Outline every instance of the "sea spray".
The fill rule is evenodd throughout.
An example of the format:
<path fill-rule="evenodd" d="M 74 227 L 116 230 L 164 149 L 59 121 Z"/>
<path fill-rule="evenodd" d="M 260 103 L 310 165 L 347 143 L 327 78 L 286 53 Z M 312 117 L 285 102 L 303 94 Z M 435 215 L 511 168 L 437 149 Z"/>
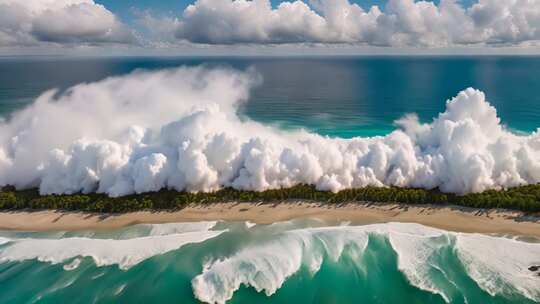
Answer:
<path fill-rule="evenodd" d="M 0 124 L 0 185 L 14 185 L 19 188 L 38 187 L 43 194 L 56 193 L 98 192 L 116 196 L 154 191 L 164 188 L 192 191 L 211 191 L 225 187 L 247 190 L 273 189 L 301 184 L 314 184 L 318 189 L 335 191 L 366 186 L 389 186 L 434 188 L 457 193 L 478 192 L 540 182 L 540 132 L 524 135 L 514 134 L 505 127 L 483 93 L 470 87 L 446 102 L 446 109 L 430 123 L 422 124 L 413 114 L 396 121 L 398 129 L 385 136 L 347 139 L 325 137 L 302 130 L 282 130 L 253 121 L 238 114 L 239 106 L 249 98 L 250 89 L 261 81 L 256 71 L 201 67 L 181 68 L 153 71 L 140 71 L 87 84 L 80 84 L 62 92 L 51 91 L 43 93 L 33 104 Z"/>

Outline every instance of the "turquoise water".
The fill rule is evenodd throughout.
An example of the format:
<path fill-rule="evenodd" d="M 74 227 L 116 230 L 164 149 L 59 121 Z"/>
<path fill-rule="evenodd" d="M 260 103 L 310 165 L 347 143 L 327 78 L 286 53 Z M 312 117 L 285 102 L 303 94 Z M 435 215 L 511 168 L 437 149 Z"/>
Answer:
<path fill-rule="evenodd" d="M 526 268 L 540 264 L 540 245 L 507 238 L 450 233 L 416 225 L 385 224 L 370 226 L 344 225 L 308 220 L 255 226 L 247 223 L 208 223 L 157 225 L 139 225 L 113 231 L 58 232 L 42 233 L 0 231 L 0 303 L 142 303 L 157 302 L 196 303 L 200 300 L 211 303 L 457 303 L 534 303 L 540 301 L 540 277 Z M 65 89 L 77 84 L 125 74 L 137 69 L 154 70 L 185 65 L 229 66 L 241 70 L 253 68 L 264 80 L 251 91 L 249 99 L 240 109 L 241 115 L 286 129 L 303 128 L 325 135 L 344 137 L 384 135 L 395 129 L 394 120 L 414 111 L 425 123 L 445 109 L 445 101 L 467 87 L 481 89 L 497 110 L 503 123 L 517 132 L 534 132 L 540 119 L 540 57 L 487 57 L 221 58 L 31 58 L 0 58 L 0 116 L 6 119 L 15 111 L 29 105 L 44 91 L 53 88 Z"/>
<path fill-rule="evenodd" d="M 97 81 L 109 76 L 126 74 L 136 69 L 157 69 L 187 65 L 193 66 L 198 64 L 229 66 L 240 69 L 254 68 L 263 77 L 263 82 L 253 90 L 249 100 L 242 109 L 244 114 L 258 121 L 274 124 L 287 128 L 305 128 L 326 135 L 345 137 L 379 135 L 386 134 L 395 129 L 393 122 L 407 113 L 416 112 L 422 120 L 427 122 L 445 109 L 445 101 L 467 87 L 473 87 L 486 93 L 488 101 L 496 107 L 503 123 L 515 130 L 527 132 L 536 131 L 540 117 L 540 57 L 481 56 L 477 57 L 326 57 L 304 58 L 107 58 L 94 59 L 36 58 L 31 59 L 5 58 L 0 60 L 0 115 L 7 116 L 13 111 L 31 103 L 40 93 L 51 88 L 64 89 L 79 83 Z"/>
<path fill-rule="evenodd" d="M 531 303 L 540 300 L 540 277 L 525 268 L 540 259 L 540 243 L 527 243 L 507 238 L 451 233 L 414 224 L 384 224 L 361 226 L 347 223 L 331 224 L 313 220 L 298 220 L 270 225 L 252 225 L 248 223 L 207 222 L 191 224 L 138 225 L 116 231 L 55 233 L 28 233 L 0 232 L 6 243 L 0 247 L 0 303 L 164 303 L 196 303 L 200 300 L 219 303 L 229 298 L 229 303 Z M 162 248 L 151 254 L 135 247 L 169 243 L 173 249 Z M 113 239 L 117 242 L 133 240 L 118 247 L 101 245 L 103 239 Z M 194 236 L 191 243 L 175 243 L 187 234 Z M 71 253 L 76 243 L 81 251 L 79 255 Z M 213 231 L 216 235 L 208 238 L 207 231 Z M 137 261 L 128 258 L 140 255 L 141 259 Z M 488 249 L 491 257 L 485 258 Z"/>

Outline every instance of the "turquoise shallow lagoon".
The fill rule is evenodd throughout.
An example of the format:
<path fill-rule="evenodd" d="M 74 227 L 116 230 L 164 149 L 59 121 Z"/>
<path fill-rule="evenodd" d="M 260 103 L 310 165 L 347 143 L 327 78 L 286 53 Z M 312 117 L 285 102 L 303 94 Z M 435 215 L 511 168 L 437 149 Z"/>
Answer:
<path fill-rule="evenodd" d="M 528 243 L 513 239 L 472 234 L 452 233 L 415 224 L 394 223 L 357 226 L 346 223 L 331 225 L 315 220 L 297 220 L 269 225 L 255 225 L 248 222 L 210 222 L 145 225 L 137 225 L 113 231 L 98 231 L 30 233 L 1 231 L 0 252 L 0 303 L 196 303 L 200 300 L 211 303 L 371 303 L 533 303 L 540 300 L 539 276 L 527 269 L 530 264 L 540 260 L 540 243 Z"/>

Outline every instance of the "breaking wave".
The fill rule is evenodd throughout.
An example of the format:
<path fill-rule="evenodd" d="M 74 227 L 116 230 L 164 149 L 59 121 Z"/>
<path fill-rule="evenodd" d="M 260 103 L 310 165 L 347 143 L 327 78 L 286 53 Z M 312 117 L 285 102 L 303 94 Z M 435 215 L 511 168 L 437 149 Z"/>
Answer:
<path fill-rule="evenodd" d="M 155 265 L 151 264 L 132 271 L 131 267 L 146 260 L 191 244 L 193 250 L 160 258 L 174 279 L 175 270 L 188 271 L 177 278 L 191 280 L 180 283 L 191 287 L 195 298 L 205 303 L 225 303 L 246 287 L 268 296 L 276 296 L 280 289 L 295 289 L 297 285 L 283 286 L 289 281 L 316 286 L 338 279 L 346 282 L 351 273 L 355 278 L 354 287 L 376 294 L 391 288 L 407 293 L 401 282 L 410 287 L 450 303 L 496 302 L 496 298 L 509 302 L 540 302 L 540 278 L 537 271 L 528 270 L 531 266 L 540 265 L 540 243 L 530 243 L 508 238 L 476 234 L 450 232 L 411 223 L 392 223 L 352 226 L 345 223 L 339 226 L 328 226 L 321 222 L 291 222 L 248 227 L 247 223 L 207 222 L 146 225 L 138 225 L 110 232 L 112 237 L 106 238 L 98 233 L 92 236 L 49 235 L 45 233 L 14 233 L 10 236 L 0 238 L 0 263 L 4 270 L 11 268 L 1 264 L 32 260 L 61 265 L 66 272 L 62 277 L 69 278 L 80 275 L 73 271 L 83 264 L 82 257 L 90 257 L 97 267 L 115 265 L 120 268 L 95 272 L 86 267 L 77 271 L 86 271 L 90 274 L 122 272 L 122 277 L 134 279 L 133 284 L 149 284 L 137 280 L 141 268 L 157 276 Z M 383 290 L 370 291 L 370 285 L 362 285 L 364 280 L 385 286 Z M 132 283 L 128 280 L 116 282 L 120 284 Z M 328 277 L 329 269 L 337 275 Z M 401 281 L 396 281 L 395 274 L 399 275 Z M 216 238 L 215 242 L 201 243 Z M 350 297 L 342 298 L 354 300 L 352 292 Z"/>
<path fill-rule="evenodd" d="M 468 88 L 446 103 L 446 110 L 427 124 L 420 123 L 415 115 L 408 115 L 396 122 L 398 129 L 386 136 L 348 139 L 326 137 L 300 130 L 285 131 L 240 117 L 237 112 L 240 105 L 248 99 L 250 88 L 261 80 L 253 70 L 241 71 L 223 68 L 182 67 L 151 72 L 141 71 L 92 83 L 79 84 L 64 92 L 46 91 L 29 107 L 12 115 L 10 119 L 0 123 L 0 185 L 14 185 L 19 188 L 39 187 L 41 194 L 88 192 L 96 191 L 114 196 L 152 191 L 164 188 L 192 191 L 210 191 L 225 187 L 253 190 L 261 190 L 292 186 L 301 183 L 316 185 L 318 189 L 336 191 L 347 188 L 390 185 L 429 188 L 439 187 L 443 191 L 460 193 L 475 192 L 540 182 L 540 132 L 524 135 L 514 134 L 505 128 L 482 92 Z"/>
<path fill-rule="evenodd" d="M 6 245 L 0 248 L 0 263 L 16 261 L 33 260 L 55 264 L 70 262 L 64 266 L 64 270 L 72 270 L 78 267 L 80 263 L 79 257 L 91 257 L 97 266 L 117 265 L 121 269 L 125 270 L 149 258 L 178 249 L 186 245 L 200 243 L 218 236 L 227 230 L 210 230 L 217 222 L 202 222 L 196 223 L 161 224 L 145 225 L 151 230 L 141 233 L 149 235 L 142 236 L 128 237 L 126 231 L 110 238 L 81 237 L 45 238 L 0 238 L 0 245 Z M 139 227 L 134 226 L 129 228 L 135 230 Z"/>
<path fill-rule="evenodd" d="M 540 301 L 540 288 L 538 276 L 526 269 L 540 261 L 540 244 L 527 243 L 509 239 L 476 234 L 452 233 L 416 224 L 390 223 L 351 227 L 345 226 L 301 229 L 286 231 L 263 243 L 250 246 L 229 257 L 215 261 L 206 266 L 202 273 L 191 280 L 195 298 L 207 303 L 224 303 L 232 298 L 235 292 L 242 286 L 249 286 L 269 296 L 273 295 L 289 278 L 305 267 L 312 275 L 317 274 L 325 258 L 334 263 L 346 254 L 357 261 L 368 245 L 371 235 L 381 235 L 387 237 L 392 248 L 397 253 L 398 268 L 413 286 L 439 295 L 447 302 L 455 302 L 457 284 L 445 273 L 449 266 L 444 262 L 438 262 L 443 250 L 448 249 L 457 253 L 468 274 L 480 287 L 491 295 L 511 296 L 519 293 L 533 301 Z"/>

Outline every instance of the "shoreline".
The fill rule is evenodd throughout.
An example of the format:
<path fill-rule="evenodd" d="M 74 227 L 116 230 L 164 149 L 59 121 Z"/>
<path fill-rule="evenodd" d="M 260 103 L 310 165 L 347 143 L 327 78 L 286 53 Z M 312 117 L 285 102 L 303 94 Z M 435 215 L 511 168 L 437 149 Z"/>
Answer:
<path fill-rule="evenodd" d="M 526 215 L 522 212 L 498 209 L 480 209 L 457 206 L 413 205 L 372 203 L 348 203 L 332 205 L 303 201 L 272 203 L 233 203 L 191 204 L 179 211 L 144 211 L 116 214 L 75 212 L 50 210 L 42 211 L 0 211 L 0 230 L 31 231 L 90 230 L 116 229 L 135 224 L 158 224 L 165 223 L 221 220 L 228 221 L 248 221 L 259 224 L 265 224 L 303 218 L 315 218 L 331 223 L 349 221 L 354 224 L 369 224 L 389 222 L 412 222 L 449 231 L 472 233 L 503 234 L 540 238 L 540 215 Z"/>

